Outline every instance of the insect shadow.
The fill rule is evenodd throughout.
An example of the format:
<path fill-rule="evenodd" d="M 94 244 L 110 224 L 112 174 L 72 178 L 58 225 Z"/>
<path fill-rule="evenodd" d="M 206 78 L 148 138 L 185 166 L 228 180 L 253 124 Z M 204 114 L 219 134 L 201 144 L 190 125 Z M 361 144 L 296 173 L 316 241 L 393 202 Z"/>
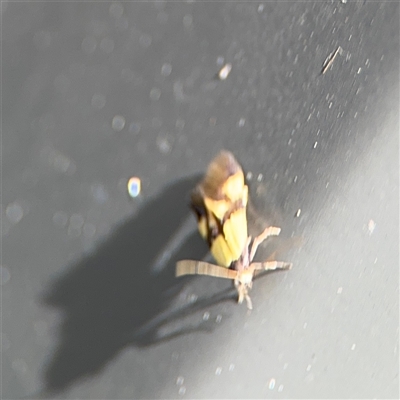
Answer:
<path fill-rule="evenodd" d="M 181 258 L 202 259 L 208 251 L 207 246 L 197 233 L 195 221 L 189 210 L 189 192 L 200 178 L 196 176 L 182 180 L 168 187 L 158 196 L 146 203 L 136 216 L 116 229 L 107 240 L 91 254 L 74 265 L 67 274 L 56 281 L 43 297 L 43 304 L 57 308 L 62 312 L 63 319 L 60 329 L 58 347 L 44 371 L 44 388 L 41 393 L 53 394 L 63 390 L 76 381 L 98 372 L 126 346 L 146 347 L 194 331 L 204 330 L 209 331 L 211 327 L 205 322 L 197 326 L 184 327 L 165 335 L 160 334 L 160 328 L 172 321 L 177 320 L 198 310 L 232 298 L 236 295 L 232 288 L 209 298 L 200 299 L 196 302 L 178 309 L 169 307 L 183 287 L 192 277 L 181 279 L 175 279 L 175 262 Z M 170 255 L 165 248 L 171 240 L 171 236 L 187 218 L 193 218 L 193 230 Z M 158 271 L 154 272 L 154 260 L 162 253 L 167 254 L 165 264 L 160 266 Z"/>

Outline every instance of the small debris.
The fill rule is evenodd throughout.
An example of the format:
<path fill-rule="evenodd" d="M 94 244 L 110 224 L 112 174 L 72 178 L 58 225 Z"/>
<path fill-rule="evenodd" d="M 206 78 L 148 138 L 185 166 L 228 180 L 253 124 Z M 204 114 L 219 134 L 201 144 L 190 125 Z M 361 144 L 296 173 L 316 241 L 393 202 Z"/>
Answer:
<path fill-rule="evenodd" d="M 322 67 L 321 74 L 325 74 L 325 73 L 330 67 L 333 63 L 338 54 L 342 54 L 343 48 L 342 50 L 341 46 L 338 46 L 336 50 L 327 57 L 324 62 Z"/>
<path fill-rule="evenodd" d="M 141 180 L 137 177 L 131 177 L 128 182 L 127 185 L 128 192 L 131 197 L 136 197 L 140 194 L 141 188 Z"/>
<path fill-rule="evenodd" d="M 299 217 L 301 213 L 301 209 L 299 208 L 296 213 L 295 216 L 295 217 Z"/>
<path fill-rule="evenodd" d="M 376 227 L 376 224 L 371 218 L 368 223 L 368 232 L 371 236 L 372 235 Z"/>
<path fill-rule="evenodd" d="M 270 390 L 273 390 L 275 386 L 276 381 L 275 380 L 274 378 L 271 378 L 269 382 L 269 385 L 268 386 Z"/>
<path fill-rule="evenodd" d="M 221 69 L 218 74 L 218 78 L 221 80 L 225 80 L 231 72 L 232 66 L 230 63 L 226 63 Z"/>

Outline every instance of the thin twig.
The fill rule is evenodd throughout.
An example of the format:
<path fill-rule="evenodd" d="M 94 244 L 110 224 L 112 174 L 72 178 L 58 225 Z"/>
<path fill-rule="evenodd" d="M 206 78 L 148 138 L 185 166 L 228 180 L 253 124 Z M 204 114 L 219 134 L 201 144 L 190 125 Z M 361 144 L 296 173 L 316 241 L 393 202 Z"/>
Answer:
<path fill-rule="evenodd" d="M 333 63 L 338 53 L 342 54 L 342 50 L 341 46 L 338 46 L 336 50 L 327 57 L 323 64 L 321 74 L 324 74 L 329 68 Z"/>

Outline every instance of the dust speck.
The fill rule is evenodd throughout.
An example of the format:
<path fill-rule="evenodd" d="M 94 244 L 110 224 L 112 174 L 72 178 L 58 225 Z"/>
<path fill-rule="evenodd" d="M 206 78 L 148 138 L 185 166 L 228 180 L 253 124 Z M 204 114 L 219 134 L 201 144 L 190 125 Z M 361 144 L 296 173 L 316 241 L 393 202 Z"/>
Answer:
<path fill-rule="evenodd" d="M 21 221 L 24 215 L 24 211 L 21 205 L 16 202 L 12 203 L 10 203 L 6 208 L 6 215 L 9 220 L 12 224 L 16 224 Z"/>
<path fill-rule="evenodd" d="M 117 115 L 113 117 L 112 124 L 112 129 L 117 132 L 122 131 L 122 130 L 125 126 L 125 119 L 123 116 Z"/>
<path fill-rule="evenodd" d="M 269 382 L 268 387 L 271 390 L 273 390 L 275 387 L 276 380 L 273 378 L 271 378 Z"/>

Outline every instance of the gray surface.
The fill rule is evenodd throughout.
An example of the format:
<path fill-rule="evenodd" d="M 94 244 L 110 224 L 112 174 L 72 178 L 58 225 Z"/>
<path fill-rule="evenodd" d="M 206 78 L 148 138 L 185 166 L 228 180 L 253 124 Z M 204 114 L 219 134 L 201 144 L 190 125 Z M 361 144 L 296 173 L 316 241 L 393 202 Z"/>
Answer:
<path fill-rule="evenodd" d="M 2 216 L 2 398 L 34 397 L 77 398 L 398 398 L 399 170 L 399 10 L 397 2 L 334 1 L 301 3 L 115 3 L 2 3 L 2 99 L 3 103 Z M 256 281 L 252 292 L 254 311 L 236 305 L 229 283 L 205 277 L 176 280 L 173 276 L 173 262 L 182 257 L 202 258 L 206 249 L 196 233 L 182 236 L 182 243 L 157 275 L 150 272 L 156 260 L 168 251 L 171 239 L 188 216 L 187 193 L 214 154 L 224 147 L 233 151 L 247 172 L 251 172 L 250 189 L 262 225 L 266 222 L 282 225 L 282 238 L 271 245 L 286 247 L 302 236 L 305 244 L 279 256 L 295 264 L 291 271 L 271 274 Z M 142 197 L 132 200 L 126 193 L 126 180 L 133 174 L 142 178 Z M 234 67 L 227 81 L 215 81 L 222 57 Z M 343 49 L 325 75 L 320 74 L 324 59 L 340 45 Z M 121 131 L 111 122 L 118 114 L 127 121 Z M 266 248 L 259 250 L 258 259 L 268 256 Z"/>

